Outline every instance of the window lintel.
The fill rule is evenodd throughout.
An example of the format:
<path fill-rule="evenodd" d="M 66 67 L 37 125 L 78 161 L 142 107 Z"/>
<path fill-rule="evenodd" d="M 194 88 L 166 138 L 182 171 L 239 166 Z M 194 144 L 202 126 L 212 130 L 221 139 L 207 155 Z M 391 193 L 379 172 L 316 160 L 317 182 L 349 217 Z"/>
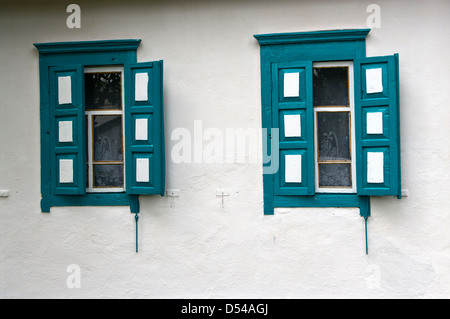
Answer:
<path fill-rule="evenodd" d="M 35 43 L 34 45 L 38 50 L 40 54 L 50 54 L 73 53 L 96 52 L 126 51 L 136 51 L 141 41 L 140 39 L 122 39 L 118 40 L 108 40 L 86 41 L 64 42 L 40 43 Z"/>
<path fill-rule="evenodd" d="M 330 30 L 306 32 L 280 33 L 253 35 L 258 41 L 261 46 L 266 45 L 300 44 L 305 43 L 334 42 L 332 41 L 364 41 L 371 29 L 341 29 L 339 30 Z"/>

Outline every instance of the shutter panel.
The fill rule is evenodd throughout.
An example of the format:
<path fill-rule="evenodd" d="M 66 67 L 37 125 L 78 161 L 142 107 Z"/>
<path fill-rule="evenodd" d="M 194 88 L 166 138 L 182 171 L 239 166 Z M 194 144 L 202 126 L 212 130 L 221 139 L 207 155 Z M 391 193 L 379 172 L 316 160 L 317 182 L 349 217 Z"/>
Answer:
<path fill-rule="evenodd" d="M 127 194 L 159 194 L 164 195 L 165 189 L 164 125 L 163 106 L 163 76 L 163 61 L 125 65 L 125 97 L 126 101 L 125 112 L 126 183 Z"/>
<path fill-rule="evenodd" d="M 50 167 L 51 185 L 52 194 L 63 195 L 78 195 L 86 193 L 86 174 L 85 135 L 84 131 L 85 123 L 85 119 L 83 103 L 84 97 L 83 67 L 80 65 L 75 66 L 57 67 L 50 68 L 50 141 L 51 162 Z"/>
<path fill-rule="evenodd" d="M 274 195 L 313 195 L 315 191 L 314 182 L 314 140 L 312 88 L 312 61 L 305 62 L 285 63 L 272 63 L 272 128 L 279 128 L 279 169 L 274 177 Z"/>
<path fill-rule="evenodd" d="M 355 60 L 355 101 L 357 170 L 357 195 L 379 196 L 386 195 L 401 196 L 400 151 L 399 97 L 398 54 L 391 56 L 373 57 Z"/>

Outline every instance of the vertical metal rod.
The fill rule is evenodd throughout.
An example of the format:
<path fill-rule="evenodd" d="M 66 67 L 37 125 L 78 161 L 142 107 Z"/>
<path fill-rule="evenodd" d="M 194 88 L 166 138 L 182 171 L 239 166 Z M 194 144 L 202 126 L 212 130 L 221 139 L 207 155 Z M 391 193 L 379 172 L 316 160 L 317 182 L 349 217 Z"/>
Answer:
<path fill-rule="evenodd" d="M 136 254 L 138 251 L 138 220 L 139 218 L 138 213 L 135 213 L 135 217 L 136 229 Z"/>
<path fill-rule="evenodd" d="M 365 234 L 366 250 L 366 255 L 368 255 L 368 241 L 367 224 L 368 216 L 366 216 L 364 217 L 365 221 Z"/>

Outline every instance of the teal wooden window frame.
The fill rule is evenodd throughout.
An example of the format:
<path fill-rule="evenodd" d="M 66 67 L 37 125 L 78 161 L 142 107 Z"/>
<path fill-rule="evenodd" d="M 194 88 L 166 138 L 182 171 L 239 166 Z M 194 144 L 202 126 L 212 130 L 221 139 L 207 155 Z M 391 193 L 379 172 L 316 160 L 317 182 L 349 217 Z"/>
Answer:
<path fill-rule="evenodd" d="M 290 143 L 287 147 L 291 153 L 303 154 L 302 165 L 302 184 L 293 184 L 292 188 L 281 189 L 276 174 L 263 174 L 264 194 L 264 213 L 268 215 L 274 214 L 275 207 L 359 207 L 361 216 L 367 218 L 370 214 L 370 196 L 381 195 L 392 195 L 401 198 L 399 115 L 399 95 L 398 56 L 367 58 L 365 40 L 371 29 L 352 29 L 324 31 L 254 35 L 260 46 L 262 128 L 268 131 L 276 126 L 282 129 L 282 124 L 275 124 L 273 108 L 284 102 L 275 97 L 280 86 L 276 80 L 276 73 L 284 67 L 296 71 L 307 81 L 306 87 L 300 89 L 298 101 L 292 100 L 294 107 L 283 106 L 284 109 L 295 109 L 303 114 L 301 122 L 302 140 Z M 356 176 L 358 192 L 348 194 L 315 193 L 314 188 L 314 151 L 313 131 L 312 104 L 309 100 L 312 94 L 312 83 L 308 82 L 308 74 L 304 78 L 303 71 L 311 71 L 314 62 L 334 62 L 336 61 L 352 61 L 354 65 L 354 75 L 355 101 L 360 107 L 355 107 L 356 150 L 357 172 Z M 391 92 L 390 96 L 377 96 L 369 99 L 359 94 L 364 91 L 360 68 L 373 63 L 383 69 L 383 80 L 389 75 L 389 83 L 382 83 L 385 90 Z M 386 118 L 388 105 L 392 106 L 388 121 L 390 137 L 380 136 L 369 138 L 364 137 L 364 116 L 369 110 L 383 113 Z M 362 179 L 366 177 L 367 151 L 383 153 L 388 176 L 382 185 L 367 185 Z M 264 140 L 263 147 L 265 154 L 269 154 L 272 149 L 271 138 L 269 134 Z M 301 90 L 307 92 L 305 97 Z M 282 162 L 280 157 L 280 165 L 282 170 Z M 305 116 L 307 122 L 305 127 Z"/>
<path fill-rule="evenodd" d="M 50 207 L 63 206 L 129 206 L 132 213 L 138 213 L 140 209 L 139 202 L 139 195 L 146 194 L 159 194 L 164 197 L 165 189 L 165 175 L 162 70 L 163 61 L 137 63 L 137 48 L 142 40 L 136 39 L 48 43 L 34 43 L 39 53 L 40 108 L 41 164 L 41 212 L 50 212 Z M 72 89 L 72 107 L 55 111 L 51 101 L 54 97 L 55 77 L 55 71 L 62 76 L 69 74 L 78 74 L 74 81 L 76 86 L 80 87 L 84 85 L 79 79 L 84 67 L 118 65 L 124 66 L 125 82 L 125 103 L 124 107 L 125 125 L 125 154 L 129 156 L 143 152 L 142 158 L 151 158 L 149 173 L 151 181 L 144 183 L 139 183 L 139 190 L 127 187 L 126 191 L 118 193 L 86 193 L 85 172 L 79 169 L 85 160 L 84 137 L 84 88 L 76 92 Z M 55 134 L 58 134 L 53 118 L 56 114 L 65 118 L 75 119 L 74 140 L 80 144 L 61 147 L 55 141 Z M 130 70 L 135 70 L 140 68 L 149 75 L 148 90 L 152 103 L 139 102 L 137 106 L 132 104 L 134 79 L 130 79 Z M 148 124 L 149 135 L 152 139 L 152 146 L 143 142 L 139 146 L 133 141 L 134 123 L 132 119 L 135 114 L 145 118 L 154 118 L 156 122 Z M 55 165 L 57 156 L 63 159 L 67 159 L 74 162 L 73 183 L 63 184 L 58 183 L 58 172 Z M 126 184 L 131 184 L 131 175 L 136 172 L 133 162 L 130 158 L 125 164 L 125 170 Z"/>

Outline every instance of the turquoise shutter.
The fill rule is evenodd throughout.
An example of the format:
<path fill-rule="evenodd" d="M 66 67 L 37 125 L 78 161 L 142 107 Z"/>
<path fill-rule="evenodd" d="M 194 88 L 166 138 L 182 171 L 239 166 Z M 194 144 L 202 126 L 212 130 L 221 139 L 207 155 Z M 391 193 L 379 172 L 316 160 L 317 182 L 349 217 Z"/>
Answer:
<path fill-rule="evenodd" d="M 357 179 L 357 191 L 358 195 L 380 196 L 385 195 L 401 196 L 400 151 L 399 95 L 399 85 L 398 54 L 391 56 L 373 57 L 355 60 L 355 101 L 356 131 Z"/>
<path fill-rule="evenodd" d="M 274 176 L 274 195 L 313 195 L 315 191 L 314 180 L 314 128 L 312 92 L 313 83 L 312 76 L 312 61 L 305 62 L 285 63 L 272 63 L 272 128 L 279 129 L 279 169 Z M 277 143 L 273 139 L 271 143 Z"/>
<path fill-rule="evenodd" d="M 164 195 L 165 190 L 164 137 L 163 94 L 163 61 L 125 65 L 125 97 L 126 101 L 125 116 L 126 178 L 126 191 L 130 194 L 159 194 Z"/>
<path fill-rule="evenodd" d="M 85 119 L 83 103 L 84 97 L 84 85 L 83 68 L 80 64 L 76 66 L 56 67 L 50 68 L 50 142 L 50 170 L 51 188 L 52 194 L 63 195 L 78 195 L 86 193 L 86 170 L 85 137 L 84 133 Z"/>

